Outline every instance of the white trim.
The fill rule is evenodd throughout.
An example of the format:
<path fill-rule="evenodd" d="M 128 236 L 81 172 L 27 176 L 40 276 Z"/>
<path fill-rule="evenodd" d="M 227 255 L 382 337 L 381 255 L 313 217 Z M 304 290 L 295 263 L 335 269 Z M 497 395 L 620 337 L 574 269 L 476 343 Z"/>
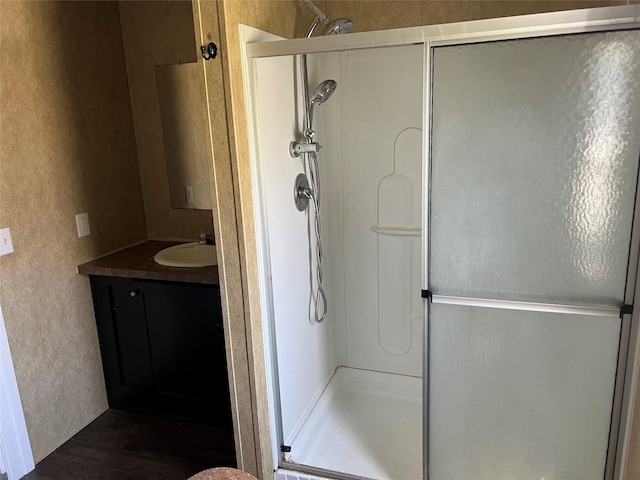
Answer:
<path fill-rule="evenodd" d="M 254 60 L 245 54 L 242 58 L 243 86 L 245 95 L 245 104 L 247 119 L 248 140 L 251 163 L 251 183 L 256 189 L 253 195 L 253 202 L 256 239 L 256 251 L 258 260 L 259 278 L 261 297 L 261 307 L 263 327 L 263 338 L 265 349 L 265 371 L 267 379 L 267 383 L 273 468 L 277 469 L 281 458 L 280 445 L 284 442 L 282 428 L 282 419 L 278 377 L 274 323 L 273 293 L 270 281 L 271 275 L 271 266 L 269 256 L 268 235 L 265 218 L 264 195 L 264 190 L 260 168 L 258 145 L 259 134 L 256 128 L 255 117 L 255 104 L 257 100 Z M 239 24 L 239 34 L 241 51 L 245 53 L 247 45 L 253 42 L 270 42 L 283 40 L 283 38 L 256 28 Z"/>
<path fill-rule="evenodd" d="M 18 480 L 35 468 L 32 453 L 25 422 L 9 347 L 1 307 L 0 308 L 0 453 L 8 475 L 8 480 Z"/>
<path fill-rule="evenodd" d="M 251 58 L 346 50 L 434 42 L 451 42 L 456 43 L 473 42 L 557 34 L 578 33 L 601 30 L 605 25 L 609 30 L 640 27 L 640 4 L 589 9 L 564 11 L 435 25 L 339 35 L 247 44 L 246 54 Z"/>
<path fill-rule="evenodd" d="M 321 477 L 314 475 L 297 471 L 282 469 L 278 469 L 275 473 L 274 480 L 333 480 L 328 477 Z"/>

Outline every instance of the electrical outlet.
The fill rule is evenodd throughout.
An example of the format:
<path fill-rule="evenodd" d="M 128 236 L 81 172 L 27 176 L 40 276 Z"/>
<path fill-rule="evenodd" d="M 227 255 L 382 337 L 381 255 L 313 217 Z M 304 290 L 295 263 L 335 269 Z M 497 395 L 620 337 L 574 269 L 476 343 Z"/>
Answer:
<path fill-rule="evenodd" d="M 0 256 L 12 253 L 14 252 L 11 236 L 9 228 L 0 229 Z"/>
<path fill-rule="evenodd" d="M 88 213 L 82 213 L 75 216 L 77 228 L 78 237 L 80 238 L 91 235 Z"/>
<path fill-rule="evenodd" d="M 190 204 L 194 203 L 193 188 L 192 186 L 186 186 L 185 189 L 185 193 L 186 201 L 189 205 Z"/>

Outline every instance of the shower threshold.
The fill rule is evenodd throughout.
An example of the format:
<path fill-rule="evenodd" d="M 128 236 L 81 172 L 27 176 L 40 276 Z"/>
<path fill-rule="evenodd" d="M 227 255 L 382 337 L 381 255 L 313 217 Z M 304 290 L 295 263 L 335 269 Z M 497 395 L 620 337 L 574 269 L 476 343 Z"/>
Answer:
<path fill-rule="evenodd" d="M 287 459 L 289 465 L 298 465 L 360 478 L 383 480 L 412 480 L 422 477 L 422 378 L 339 366 L 291 446 L 292 450 Z"/>

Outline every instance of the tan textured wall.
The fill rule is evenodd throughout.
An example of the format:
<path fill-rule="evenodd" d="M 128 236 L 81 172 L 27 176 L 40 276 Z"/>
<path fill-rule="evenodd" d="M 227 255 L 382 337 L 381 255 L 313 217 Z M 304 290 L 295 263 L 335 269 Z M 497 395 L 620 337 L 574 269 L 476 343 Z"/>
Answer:
<path fill-rule="evenodd" d="M 119 6 L 134 122 L 148 233 L 149 238 L 178 238 L 185 239 L 198 238 L 201 232 L 212 232 L 212 215 L 210 210 L 172 209 L 171 205 L 162 134 L 155 66 L 196 61 L 198 53 L 196 46 L 191 1 L 120 1 Z"/>
<path fill-rule="evenodd" d="M 11 227 L 15 253 L 0 258 L 0 299 L 35 461 L 39 461 L 107 408 L 102 369 L 88 279 L 75 273 L 76 265 L 104 253 L 144 239 L 146 231 L 117 6 L 115 2 L 26 2 L 0 2 L 0 123 L 0 227 Z M 74 214 L 89 212 L 92 235 L 78 239 Z"/>
<path fill-rule="evenodd" d="M 239 468 L 257 474 L 257 460 L 254 427 L 254 404 L 252 400 L 252 383 L 249 377 L 249 366 L 245 322 L 234 192 L 230 157 L 223 69 L 223 65 L 226 55 L 219 26 L 218 2 L 193 0 L 194 23 L 199 43 L 203 45 L 213 42 L 219 46 L 219 56 L 215 59 L 201 63 L 205 75 L 206 107 L 208 118 L 207 145 L 213 159 L 211 189 L 218 258 L 218 265 L 221 282 L 221 294 L 225 331 L 225 341 L 231 399 L 237 463 Z"/>
<path fill-rule="evenodd" d="M 324 0 L 323 6 L 331 18 L 346 17 L 354 20 L 353 32 L 358 32 L 456 22 L 556 11 L 619 5 L 627 4 L 626 0 L 520 0 L 397 0 L 390 1 L 380 0 Z"/>
<path fill-rule="evenodd" d="M 242 281 L 247 335 L 247 352 L 251 374 L 251 399 L 254 404 L 254 428 L 258 440 L 256 461 L 260 478 L 271 478 L 270 467 L 268 429 L 258 410 L 267 403 L 261 378 L 264 367 L 261 345 L 261 331 L 252 201 L 251 175 L 249 161 L 247 129 L 238 34 L 238 23 L 247 24 L 287 38 L 297 38 L 305 35 L 313 17 L 300 0 L 282 1 L 222 0 L 221 23 L 227 56 L 224 61 L 230 135 L 231 155 L 239 238 L 241 276 L 238 280 L 233 271 L 229 278 Z M 594 0 L 574 1 L 448 0 L 442 1 L 420 0 L 319 0 L 318 2 L 331 18 L 348 17 L 354 21 L 354 31 L 367 31 L 461 21 L 562 10 L 626 4 L 626 1 L 610 1 Z"/>
<path fill-rule="evenodd" d="M 251 173 L 248 160 L 247 125 L 245 110 L 238 25 L 243 24 L 266 30 L 286 38 L 292 38 L 299 33 L 295 28 L 304 23 L 297 20 L 301 16 L 306 19 L 307 11 L 305 6 L 293 0 L 253 1 L 226 0 L 219 3 L 220 28 L 222 36 L 224 75 L 230 148 L 230 162 L 223 173 L 219 158 L 215 159 L 219 201 L 227 205 L 235 205 L 236 218 L 221 219 L 220 234 L 226 232 L 230 241 L 233 234 L 237 235 L 237 250 L 233 248 L 224 253 L 225 272 L 223 277 L 228 289 L 231 284 L 235 289 L 233 297 L 229 297 L 227 307 L 230 313 L 231 333 L 234 337 L 243 337 L 243 345 L 237 342 L 237 348 L 233 351 L 237 409 L 241 438 L 237 440 L 239 466 L 262 479 L 268 479 L 273 477 L 264 367 L 263 339 L 259 313 L 260 307 L 257 286 L 257 261 L 251 190 Z M 203 6 L 211 2 L 202 1 Z M 233 191 L 225 190 L 233 186 Z M 222 196 L 224 186 L 226 195 Z"/>

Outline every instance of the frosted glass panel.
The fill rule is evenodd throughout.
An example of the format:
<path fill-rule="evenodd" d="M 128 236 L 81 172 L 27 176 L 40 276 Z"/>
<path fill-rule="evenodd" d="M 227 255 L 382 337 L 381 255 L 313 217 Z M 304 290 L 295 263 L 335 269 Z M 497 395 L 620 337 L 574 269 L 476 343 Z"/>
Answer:
<path fill-rule="evenodd" d="M 640 147 L 640 31 L 627 31 L 519 40 L 435 48 L 434 53 L 430 274 L 433 293 L 464 296 L 619 307 L 623 298 Z"/>
<path fill-rule="evenodd" d="M 602 479 L 604 474 L 616 366 L 620 319 L 441 305 L 430 305 L 430 326 L 430 476 L 430 480 L 560 479 Z"/>

